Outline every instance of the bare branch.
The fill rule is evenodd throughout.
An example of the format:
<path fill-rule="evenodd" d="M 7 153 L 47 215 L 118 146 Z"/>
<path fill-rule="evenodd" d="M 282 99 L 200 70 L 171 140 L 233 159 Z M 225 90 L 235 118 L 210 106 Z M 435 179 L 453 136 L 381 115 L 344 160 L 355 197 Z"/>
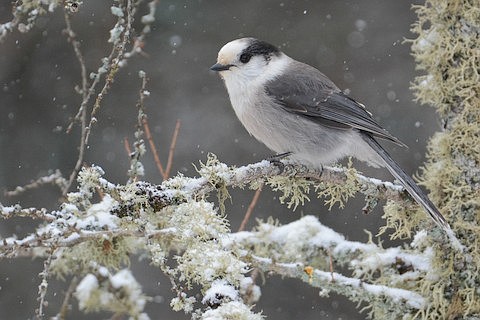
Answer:
<path fill-rule="evenodd" d="M 256 191 L 248 207 L 244 217 L 242 221 L 238 230 L 238 232 L 245 230 L 246 225 L 257 203 L 261 193 L 262 192 L 263 184 L 261 184 Z"/>
<path fill-rule="evenodd" d="M 158 170 L 162 176 L 165 181 L 166 175 L 163 166 L 160 159 L 154 142 L 151 133 L 147 118 L 145 117 L 143 120 L 143 126 L 147 140 L 148 141 L 154 157 L 154 161 L 156 165 Z"/>
<path fill-rule="evenodd" d="M 168 179 L 169 177 L 173 162 L 173 156 L 177 140 L 178 135 L 180 128 L 181 123 L 179 119 L 177 119 L 169 150 L 168 159 L 166 168 L 165 173 L 165 178 L 163 179 Z"/>
<path fill-rule="evenodd" d="M 60 309 L 56 316 L 56 319 L 63 320 L 65 320 L 70 307 L 70 300 L 76 287 L 78 283 L 78 279 L 75 275 L 71 280 L 68 288 L 66 292 Z"/>

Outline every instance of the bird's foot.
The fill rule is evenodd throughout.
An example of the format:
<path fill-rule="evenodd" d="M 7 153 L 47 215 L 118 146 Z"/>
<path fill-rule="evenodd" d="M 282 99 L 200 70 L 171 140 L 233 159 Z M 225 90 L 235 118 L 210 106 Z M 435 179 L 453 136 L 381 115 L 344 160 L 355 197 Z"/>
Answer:
<path fill-rule="evenodd" d="M 281 160 L 291 155 L 293 153 L 291 152 L 287 152 L 279 154 L 278 154 L 271 156 L 266 159 L 268 161 L 279 168 L 281 172 L 282 171 L 283 171 L 285 166 L 283 162 L 281 162 Z"/>

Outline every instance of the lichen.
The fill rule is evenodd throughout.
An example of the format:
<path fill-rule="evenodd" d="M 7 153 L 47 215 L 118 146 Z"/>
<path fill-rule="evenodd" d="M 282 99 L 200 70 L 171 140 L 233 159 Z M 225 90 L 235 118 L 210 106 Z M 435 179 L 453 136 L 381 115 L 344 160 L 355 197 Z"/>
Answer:
<path fill-rule="evenodd" d="M 442 119 L 444 130 L 435 134 L 428 144 L 427 162 L 423 168 L 420 178 L 422 184 L 430 190 L 430 197 L 451 224 L 456 235 L 465 247 L 464 253 L 452 250 L 445 244 L 436 242 L 437 249 L 434 268 L 442 274 L 437 279 L 425 278 L 418 284 L 419 292 L 430 299 L 430 307 L 417 314 L 410 314 L 407 318 L 437 319 L 471 319 L 480 316 L 480 296 L 478 290 L 480 286 L 480 248 L 479 244 L 480 202 L 480 147 L 478 140 L 480 133 L 480 65 L 478 48 L 480 47 L 480 9 L 478 1 L 464 0 L 427 0 L 425 5 L 415 7 L 419 19 L 412 29 L 418 36 L 412 43 L 413 54 L 417 62 L 417 68 L 425 73 L 415 79 L 413 86 L 418 101 L 434 106 Z M 407 232 L 397 232 L 400 237 Z M 411 226 L 403 225 L 403 230 Z"/>
<path fill-rule="evenodd" d="M 312 182 L 308 180 L 303 178 L 299 178 L 292 176 L 276 176 L 267 179 L 267 183 L 273 191 L 279 191 L 283 194 L 279 197 L 279 201 L 283 204 L 286 203 L 288 208 L 292 208 L 292 206 L 295 211 L 299 204 L 304 205 L 305 201 L 310 201 L 308 196 Z"/>
<path fill-rule="evenodd" d="M 205 164 L 200 161 L 200 168 L 196 168 L 197 172 L 203 177 L 207 179 L 210 184 L 216 189 L 219 206 L 221 213 L 224 214 L 225 212 L 225 202 L 227 199 L 231 199 L 231 197 L 226 186 L 222 172 L 226 173 L 233 169 L 227 166 L 219 161 L 216 155 L 209 153 L 207 157 L 207 161 Z"/>
<path fill-rule="evenodd" d="M 136 280 L 128 269 L 121 270 L 114 274 L 110 274 L 106 268 L 99 268 L 95 274 L 89 273 L 82 279 L 76 288 L 75 295 L 79 301 L 79 309 L 86 312 L 91 312 L 104 310 L 119 314 L 127 314 L 132 316 L 132 319 L 149 319 L 147 315 L 142 313 L 148 299 L 142 292 L 140 284 Z"/>
<path fill-rule="evenodd" d="M 138 240 L 132 238 L 118 237 L 110 238 L 106 237 L 101 240 L 96 239 L 84 242 L 71 247 L 60 249 L 52 263 L 51 272 L 61 278 L 69 275 L 76 274 L 84 274 L 88 272 L 93 265 L 101 265 L 106 267 L 110 270 L 117 270 L 130 265 L 130 253 L 139 251 L 142 246 Z"/>
<path fill-rule="evenodd" d="M 348 166 L 345 169 L 346 176 L 346 180 L 342 184 L 336 183 L 330 183 L 322 182 L 314 186 L 319 198 L 320 197 L 325 197 L 325 204 L 329 206 L 329 211 L 337 202 L 340 208 L 344 208 L 345 203 L 348 199 L 352 197 L 360 190 L 361 186 L 359 182 L 356 177 L 357 172 L 352 166 L 352 159 L 350 158 L 348 162 Z"/>

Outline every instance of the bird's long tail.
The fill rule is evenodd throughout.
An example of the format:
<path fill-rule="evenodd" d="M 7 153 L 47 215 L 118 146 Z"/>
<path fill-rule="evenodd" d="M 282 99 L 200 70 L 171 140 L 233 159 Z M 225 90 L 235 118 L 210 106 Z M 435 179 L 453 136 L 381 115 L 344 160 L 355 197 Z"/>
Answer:
<path fill-rule="evenodd" d="M 408 192 L 415 200 L 418 203 L 424 207 L 424 208 L 437 225 L 441 227 L 445 230 L 451 232 L 451 228 L 446 220 L 427 196 L 414 181 L 391 157 L 383 147 L 373 138 L 367 134 L 362 134 L 362 137 L 368 144 L 384 161 L 386 167 L 395 178 L 398 179 Z"/>

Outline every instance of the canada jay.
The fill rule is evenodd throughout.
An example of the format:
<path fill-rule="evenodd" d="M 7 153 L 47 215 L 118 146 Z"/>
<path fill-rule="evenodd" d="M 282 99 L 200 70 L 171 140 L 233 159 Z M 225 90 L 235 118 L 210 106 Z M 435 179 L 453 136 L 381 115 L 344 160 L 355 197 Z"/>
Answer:
<path fill-rule="evenodd" d="M 448 223 L 435 206 L 413 180 L 406 174 L 377 141 L 377 139 L 384 139 L 400 145 L 404 145 L 378 124 L 364 106 L 347 96 L 328 78 L 314 67 L 294 60 L 269 43 L 252 38 L 242 38 L 230 42 L 223 46 L 218 54 L 217 63 L 212 66 L 211 70 L 218 72 L 223 79 L 235 113 L 248 132 L 276 153 L 289 155 L 292 160 L 319 169 L 325 164 L 332 163 L 347 156 L 352 156 L 374 167 L 385 166 L 395 178 L 399 180 L 414 199 L 422 205 L 436 223 L 446 230 L 450 230 Z"/>

